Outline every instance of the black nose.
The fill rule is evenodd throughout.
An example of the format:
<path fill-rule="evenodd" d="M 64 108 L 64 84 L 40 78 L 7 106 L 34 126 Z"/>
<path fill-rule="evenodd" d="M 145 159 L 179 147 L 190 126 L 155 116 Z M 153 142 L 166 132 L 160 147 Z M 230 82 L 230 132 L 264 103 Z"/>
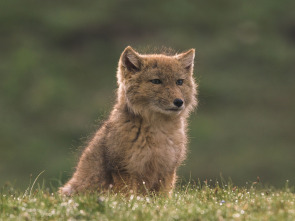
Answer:
<path fill-rule="evenodd" d="M 183 100 L 182 100 L 178 98 L 176 99 L 175 99 L 173 103 L 174 103 L 175 106 L 180 107 L 183 105 Z"/>

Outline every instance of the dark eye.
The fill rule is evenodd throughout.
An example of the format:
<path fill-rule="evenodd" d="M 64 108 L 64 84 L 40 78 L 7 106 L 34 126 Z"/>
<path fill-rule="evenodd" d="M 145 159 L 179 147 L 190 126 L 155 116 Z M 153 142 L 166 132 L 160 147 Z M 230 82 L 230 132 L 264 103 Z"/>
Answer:
<path fill-rule="evenodd" d="M 176 82 L 177 85 L 182 85 L 184 80 L 182 79 L 178 79 Z"/>
<path fill-rule="evenodd" d="M 159 79 L 154 79 L 150 81 L 154 84 L 161 84 L 163 82 Z"/>

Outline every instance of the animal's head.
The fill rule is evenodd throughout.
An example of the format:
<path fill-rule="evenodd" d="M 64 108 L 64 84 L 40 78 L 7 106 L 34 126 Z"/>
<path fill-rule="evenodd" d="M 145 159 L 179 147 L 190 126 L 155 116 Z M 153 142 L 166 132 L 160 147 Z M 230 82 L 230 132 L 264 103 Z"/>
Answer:
<path fill-rule="evenodd" d="M 189 51 L 171 56 L 160 54 L 152 54 L 144 55 L 137 52 L 129 46 L 123 51 L 123 52 L 120 58 L 117 76 L 119 87 L 119 98 L 125 102 L 127 102 L 128 108 L 137 114 L 141 114 L 145 112 L 152 113 L 159 113 L 170 116 L 173 116 L 185 113 L 189 113 L 197 104 L 196 97 L 196 86 L 193 76 L 193 71 L 195 51 L 194 49 L 189 50 Z"/>

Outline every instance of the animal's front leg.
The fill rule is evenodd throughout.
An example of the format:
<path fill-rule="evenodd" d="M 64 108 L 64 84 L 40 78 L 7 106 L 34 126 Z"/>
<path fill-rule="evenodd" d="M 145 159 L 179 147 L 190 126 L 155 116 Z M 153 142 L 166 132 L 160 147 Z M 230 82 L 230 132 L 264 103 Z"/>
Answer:
<path fill-rule="evenodd" d="M 120 174 L 119 172 L 117 173 L 112 173 L 113 183 L 112 189 L 116 192 L 119 192 L 125 195 L 133 194 L 137 194 L 139 189 L 139 185 L 136 178 L 129 174 Z"/>
<path fill-rule="evenodd" d="M 176 178 L 176 171 L 175 171 L 171 174 L 167 175 L 163 181 L 161 179 L 160 183 L 161 185 L 160 189 L 160 193 L 167 195 L 170 197 L 172 196 L 170 195 L 172 195 L 176 180 L 177 176 Z"/>

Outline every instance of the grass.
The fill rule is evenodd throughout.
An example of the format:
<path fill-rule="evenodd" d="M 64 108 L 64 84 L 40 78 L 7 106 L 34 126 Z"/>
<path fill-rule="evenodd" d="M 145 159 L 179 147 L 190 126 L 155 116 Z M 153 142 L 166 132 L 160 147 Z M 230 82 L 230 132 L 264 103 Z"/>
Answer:
<path fill-rule="evenodd" d="M 171 198 L 156 196 L 138 196 L 132 195 L 126 198 L 118 194 L 111 193 L 102 195 L 98 193 L 65 197 L 58 195 L 55 191 L 51 191 L 47 188 L 40 186 L 33 190 L 33 185 L 24 192 L 17 190 L 10 186 L 3 187 L 1 191 L 0 202 L 0 220 L 110 220 L 295 220 L 295 194 L 287 185 L 281 190 L 263 187 L 258 183 L 254 183 L 248 187 L 236 187 L 231 184 L 225 185 L 220 185 L 217 181 L 213 186 L 206 183 L 191 184 L 177 188 Z"/>

